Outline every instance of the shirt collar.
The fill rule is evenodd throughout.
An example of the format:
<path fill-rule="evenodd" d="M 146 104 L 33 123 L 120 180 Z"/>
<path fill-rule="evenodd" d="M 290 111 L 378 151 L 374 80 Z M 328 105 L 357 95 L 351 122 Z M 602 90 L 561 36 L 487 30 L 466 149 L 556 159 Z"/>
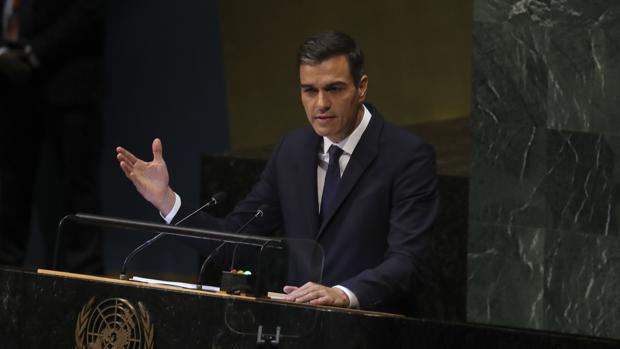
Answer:
<path fill-rule="evenodd" d="M 363 117 L 361 121 L 358 126 L 354 129 L 352 133 L 340 142 L 338 143 L 334 143 L 327 138 L 328 137 L 323 137 L 323 154 L 327 153 L 331 145 L 335 144 L 339 147 L 343 150 L 345 154 L 351 155 L 357 145 L 369 123 L 372 115 L 365 105 L 362 105 L 364 109 Z"/>

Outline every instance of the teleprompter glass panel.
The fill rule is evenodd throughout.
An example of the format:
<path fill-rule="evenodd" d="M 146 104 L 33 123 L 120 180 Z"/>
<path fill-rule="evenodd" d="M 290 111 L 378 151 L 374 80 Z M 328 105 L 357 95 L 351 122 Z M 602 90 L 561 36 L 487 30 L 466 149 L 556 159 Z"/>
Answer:
<path fill-rule="evenodd" d="M 284 286 L 300 286 L 307 282 L 322 283 L 322 277 L 324 256 L 322 247 L 312 240 L 302 239 L 280 239 L 266 242 L 262 245 L 244 249 L 244 254 L 255 254 L 255 258 L 245 258 L 256 261 L 251 272 L 253 278 L 244 280 L 240 279 L 235 281 L 242 284 L 246 280 L 250 285 L 249 299 L 235 298 L 228 299 L 224 314 L 224 322 L 231 331 L 242 336 L 256 336 L 259 341 L 261 332 L 264 338 L 270 337 L 274 341 L 278 336 L 282 338 L 291 337 L 300 338 L 313 332 L 316 325 L 318 316 L 316 307 L 291 303 L 281 300 Z M 222 276 L 222 289 L 227 287 L 225 280 L 226 276 Z"/>

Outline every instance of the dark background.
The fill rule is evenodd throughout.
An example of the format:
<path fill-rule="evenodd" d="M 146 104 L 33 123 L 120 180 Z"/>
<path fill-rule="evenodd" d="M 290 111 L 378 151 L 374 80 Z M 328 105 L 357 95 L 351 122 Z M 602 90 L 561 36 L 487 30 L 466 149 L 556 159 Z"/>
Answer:
<path fill-rule="evenodd" d="M 189 0 L 178 2 L 143 0 L 128 1 L 110 0 L 107 7 L 106 37 L 106 80 L 104 104 L 104 143 L 101 150 L 102 214 L 136 219 L 155 220 L 159 218 L 153 207 L 141 198 L 119 168 L 115 156 L 115 146 L 122 145 L 147 161 L 152 158 L 150 143 L 155 136 L 163 140 L 165 159 L 171 171 L 171 183 L 182 196 L 183 205 L 199 207 L 200 167 L 200 154 L 224 152 L 229 149 L 228 129 L 217 5 L 215 0 Z M 37 185 L 33 233 L 27 266 L 35 268 L 40 266 L 43 259 L 41 242 L 38 237 L 40 229 L 55 229 L 57 223 L 52 220 L 59 192 L 54 184 L 57 180 L 49 146 L 43 151 Z M 162 239 L 132 263 L 132 270 L 156 271 L 163 273 L 193 274 L 196 267 L 196 253 L 175 239 Z M 104 234 L 104 253 L 106 272 L 110 274 L 118 273 L 123 258 L 133 247 L 152 235 L 115 231 Z"/>

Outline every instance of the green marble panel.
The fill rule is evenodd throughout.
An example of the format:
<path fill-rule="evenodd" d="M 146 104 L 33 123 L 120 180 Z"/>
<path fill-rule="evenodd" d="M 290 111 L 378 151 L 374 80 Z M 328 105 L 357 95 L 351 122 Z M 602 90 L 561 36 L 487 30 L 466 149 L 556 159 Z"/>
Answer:
<path fill-rule="evenodd" d="M 543 263 L 545 234 L 544 229 L 520 227 L 519 226 L 472 223 L 470 227 L 468 249 L 468 321 L 475 322 L 491 323 L 500 325 L 533 328 L 543 328 L 543 284 L 544 280 Z"/>

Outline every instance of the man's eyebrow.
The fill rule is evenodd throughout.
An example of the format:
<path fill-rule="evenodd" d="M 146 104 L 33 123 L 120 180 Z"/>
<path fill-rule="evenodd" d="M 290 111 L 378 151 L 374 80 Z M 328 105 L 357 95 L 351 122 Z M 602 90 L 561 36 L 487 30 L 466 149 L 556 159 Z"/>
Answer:
<path fill-rule="evenodd" d="M 347 84 L 343 81 L 337 81 L 335 82 L 330 83 L 325 87 L 328 88 L 333 87 L 337 87 L 342 86 Z"/>
<path fill-rule="evenodd" d="M 334 81 L 336 82 L 332 82 L 322 87 L 323 88 L 327 88 L 338 87 L 346 85 L 346 82 L 342 81 Z M 311 84 L 300 84 L 301 88 L 317 88 L 315 85 Z"/>

